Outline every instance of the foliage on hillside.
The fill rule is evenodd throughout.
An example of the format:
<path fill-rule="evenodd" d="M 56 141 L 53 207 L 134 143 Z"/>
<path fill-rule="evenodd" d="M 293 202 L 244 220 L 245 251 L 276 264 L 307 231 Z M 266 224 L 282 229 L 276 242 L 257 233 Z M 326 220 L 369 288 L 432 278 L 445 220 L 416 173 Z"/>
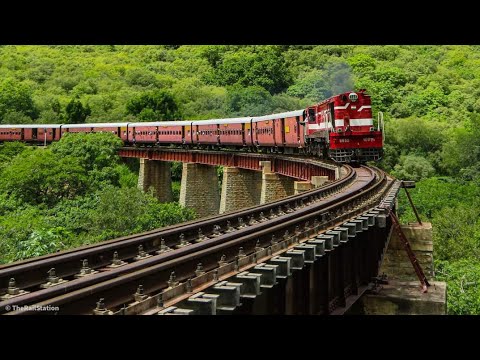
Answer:
<path fill-rule="evenodd" d="M 421 181 L 412 196 L 424 217 L 434 223 L 436 256 L 449 284 L 449 311 L 453 313 L 479 313 L 480 299 L 465 295 L 470 291 L 478 291 L 480 279 L 466 280 L 468 289 L 456 282 L 462 271 L 477 277 L 479 237 L 477 190 L 480 178 L 480 46 L 311 46 L 206 45 L 198 46 L 116 46 L 0 46 L 0 123 L 53 123 L 135 121 L 175 119 L 201 119 L 264 114 L 299 109 L 342 91 L 366 88 L 372 97 L 374 116 L 381 110 L 386 118 L 385 156 L 380 165 L 396 177 Z M 25 257 L 25 249 L 38 248 L 43 253 L 60 246 L 70 233 L 88 235 L 71 237 L 87 242 L 106 237 L 97 233 L 109 219 L 90 220 L 82 211 L 90 213 L 109 192 L 110 186 L 126 191 L 137 201 L 149 195 L 134 194 L 135 175 L 123 165 L 96 166 L 90 150 L 81 155 L 74 143 L 45 150 L 33 151 L 17 144 L 4 145 L 0 153 L 0 216 L 0 237 L 13 245 L 6 260 Z M 51 220 L 63 213 L 70 214 L 63 223 Z M 122 207 L 122 194 L 117 201 L 104 205 Z M 73 171 L 67 174 L 60 172 L 60 166 L 69 166 Z M 24 247 L 26 240 L 41 245 Z M 138 229 L 113 229 L 119 233 Z M 34 235 L 25 228 L 40 229 Z M 408 219 L 413 214 L 406 212 L 401 219 Z M 99 154 L 100 159 L 108 159 L 109 154 Z M 19 219 L 25 226 L 14 225 Z M 474 301 L 470 307 L 462 305 Z"/>

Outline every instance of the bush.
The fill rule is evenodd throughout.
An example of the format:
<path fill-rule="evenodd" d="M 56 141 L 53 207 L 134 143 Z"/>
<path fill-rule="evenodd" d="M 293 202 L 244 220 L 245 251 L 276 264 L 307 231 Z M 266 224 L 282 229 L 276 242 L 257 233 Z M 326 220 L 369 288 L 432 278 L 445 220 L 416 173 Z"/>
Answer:
<path fill-rule="evenodd" d="M 436 261 L 436 276 L 438 280 L 447 282 L 447 310 L 448 314 L 459 315 L 480 315 L 480 265 L 477 258 L 475 261 L 464 259 L 455 262 L 441 261 Z"/>
<path fill-rule="evenodd" d="M 408 180 L 419 181 L 425 179 L 434 175 L 435 171 L 433 167 L 430 162 L 426 159 L 422 157 L 413 155 L 400 156 L 400 163 L 395 166 L 392 175 L 402 180 Z"/>

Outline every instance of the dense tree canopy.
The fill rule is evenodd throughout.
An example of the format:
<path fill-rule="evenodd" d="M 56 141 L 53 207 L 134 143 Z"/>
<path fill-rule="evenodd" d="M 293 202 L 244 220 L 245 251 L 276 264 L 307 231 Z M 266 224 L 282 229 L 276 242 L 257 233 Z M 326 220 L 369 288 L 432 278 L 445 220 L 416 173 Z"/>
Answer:
<path fill-rule="evenodd" d="M 87 118 L 91 114 L 91 110 L 89 106 L 84 107 L 82 103 L 78 100 L 72 99 L 67 105 L 65 109 L 65 123 L 74 124 L 85 123 Z"/>
<path fill-rule="evenodd" d="M 181 117 L 177 104 L 173 96 L 169 92 L 162 90 L 154 91 L 150 93 L 144 93 L 130 100 L 126 106 L 127 113 L 138 117 L 142 121 L 176 120 Z"/>

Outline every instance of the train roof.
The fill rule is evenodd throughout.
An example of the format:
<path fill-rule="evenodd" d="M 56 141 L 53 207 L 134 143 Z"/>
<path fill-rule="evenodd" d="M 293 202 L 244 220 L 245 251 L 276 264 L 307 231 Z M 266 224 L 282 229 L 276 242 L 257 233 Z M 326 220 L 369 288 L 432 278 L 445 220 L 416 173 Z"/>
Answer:
<path fill-rule="evenodd" d="M 61 128 L 59 127 L 63 125 L 61 124 L 10 124 L 12 125 L 6 124 L 2 124 L 4 125 L 0 125 L 0 128 Z"/>
<path fill-rule="evenodd" d="M 201 120 L 197 120 L 193 122 L 193 125 L 201 125 L 222 124 L 231 124 L 248 123 L 253 118 L 249 117 L 243 117 L 241 118 L 237 118 L 217 119 Z"/>
<path fill-rule="evenodd" d="M 180 120 L 178 121 L 166 121 L 148 122 L 144 122 L 128 123 L 129 127 L 150 126 L 184 126 L 191 125 L 192 121 L 193 120 Z"/>
<path fill-rule="evenodd" d="M 283 118 L 301 116 L 305 110 L 301 109 L 303 110 L 299 110 L 293 111 L 280 113 L 262 116 L 256 117 L 253 118 L 252 122 L 257 122 L 266 120 L 277 119 Z"/>
<path fill-rule="evenodd" d="M 129 123 L 124 122 L 126 123 L 96 123 L 76 124 L 66 124 L 61 127 L 63 128 L 88 128 L 93 127 L 91 128 L 102 127 L 126 127 Z"/>

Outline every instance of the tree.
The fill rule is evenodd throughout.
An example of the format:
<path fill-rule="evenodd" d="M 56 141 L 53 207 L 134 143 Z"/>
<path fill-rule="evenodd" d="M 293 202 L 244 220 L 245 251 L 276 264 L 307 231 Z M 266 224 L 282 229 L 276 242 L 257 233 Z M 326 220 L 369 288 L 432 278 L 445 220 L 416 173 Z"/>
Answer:
<path fill-rule="evenodd" d="M 225 53 L 222 60 L 218 64 L 218 59 L 215 60 L 216 66 L 209 80 L 215 84 L 224 86 L 233 85 L 239 85 L 243 87 L 254 86 L 259 86 L 264 88 L 272 94 L 278 93 L 284 90 L 291 84 L 292 80 L 284 59 L 282 54 L 280 48 L 273 46 L 265 46 L 263 47 L 255 47 L 252 52 L 247 50 L 233 51 Z"/>
<path fill-rule="evenodd" d="M 320 70 L 313 70 L 309 72 L 302 74 L 300 78 L 295 82 L 295 84 L 289 87 L 287 93 L 290 95 L 299 97 L 308 98 L 314 101 L 318 102 L 327 98 L 331 96 L 331 92 L 326 76 L 324 72 Z"/>
<path fill-rule="evenodd" d="M 469 259 L 463 259 L 455 262 L 443 261 L 435 261 L 436 273 L 436 278 L 440 281 L 447 281 L 447 313 L 455 315 L 469 315 L 473 314 L 480 315 L 480 267 L 477 261 L 473 261 Z"/>
<path fill-rule="evenodd" d="M 273 102 L 272 97 L 267 90 L 259 86 L 252 86 L 244 88 L 238 85 L 229 88 L 226 103 L 226 111 L 231 116 L 258 116 L 270 113 L 273 109 Z"/>
<path fill-rule="evenodd" d="M 442 150 L 442 164 L 447 173 L 454 175 L 462 175 L 465 179 L 480 178 L 480 172 L 479 164 L 480 160 L 480 118 L 474 117 L 471 121 L 471 123 L 457 128 L 450 131 Z"/>
<path fill-rule="evenodd" d="M 124 144 L 116 135 L 109 133 L 65 133 L 59 142 L 55 142 L 52 146 L 52 152 L 56 154 L 60 157 L 71 156 L 77 159 L 82 166 L 88 171 L 95 169 L 99 169 L 116 165 L 120 159 L 116 151 Z"/>
<path fill-rule="evenodd" d="M 174 203 L 168 204 L 162 204 L 149 193 L 144 193 L 136 188 L 123 188 L 107 187 L 97 193 L 99 201 L 97 206 L 91 213 L 91 218 L 90 220 L 92 233 L 98 234 L 101 239 L 107 239 L 128 234 L 140 232 L 173 224 L 178 222 L 187 221 L 193 219 L 193 212 Z"/>
<path fill-rule="evenodd" d="M 174 120 L 181 117 L 176 101 L 172 95 L 168 91 L 162 90 L 158 90 L 142 94 L 133 98 L 127 103 L 126 108 L 127 113 L 136 116 L 142 121 Z"/>
<path fill-rule="evenodd" d="M 402 180 L 410 180 L 417 181 L 433 176 L 435 171 L 433 167 L 430 162 L 426 159 L 420 156 L 412 155 L 400 156 L 400 163 L 395 166 L 391 174 Z"/>
<path fill-rule="evenodd" d="M 71 156 L 58 156 L 48 149 L 21 153 L 13 159 L 10 165 L 3 170 L 0 182 L 0 190 L 11 196 L 15 197 L 25 203 L 37 205 L 44 204 L 48 206 L 52 206 L 62 199 L 71 199 L 79 195 L 84 194 L 88 187 L 89 183 L 86 172 L 77 159 Z"/>
<path fill-rule="evenodd" d="M 76 99 L 72 99 L 67 105 L 65 109 L 65 122 L 71 124 L 76 124 L 85 123 L 86 118 L 91 114 L 91 110 L 89 106 L 84 107 L 80 101 Z"/>
<path fill-rule="evenodd" d="M 4 124 L 5 122 L 4 118 L 9 112 L 11 117 L 13 112 L 17 118 L 21 118 L 28 117 L 30 121 L 38 117 L 38 110 L 35 105 L 32 98 L 32 89 L 27 84 L 18 82 L 12 78 L 8 78 L 0 82 L 0 118 Z M 26 122 L 25 120 L 21 122 Z"/>

